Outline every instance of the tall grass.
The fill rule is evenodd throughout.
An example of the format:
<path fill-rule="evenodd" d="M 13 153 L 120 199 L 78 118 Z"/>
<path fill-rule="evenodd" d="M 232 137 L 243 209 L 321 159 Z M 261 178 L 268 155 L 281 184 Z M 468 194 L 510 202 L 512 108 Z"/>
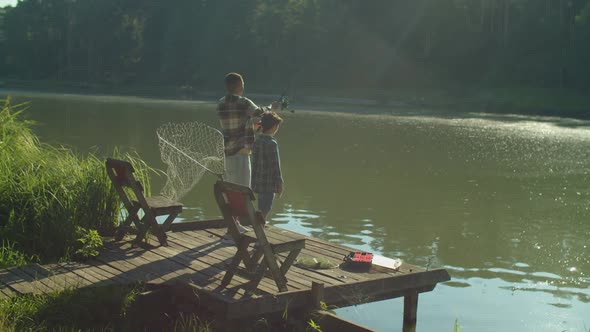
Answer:
<path fill-rule="evenodd" d="M 9 299 L 0 299 L 0 326 L 1 330 L 28 331 L 42 331 L 67 330 L 71 331 L 90 330 L 109 330 L 110 325 L 116 323 L 121 324 L 125 314 L 125 310 L 129 296 L 133 297 L 137 287 L 142 286 L 109 286 L 98 288 L 89 288 L 80 290 L 68 289 L 43 295 L 33 295 L 29 294 Z"/>
<path fill-rule="evenodd" d="M 10 241 L 13 245 L 12 249 L 22 252 L 26 256 L 38 256 L 42 262 L 66 258 L 75 251 L 77 227 L 97 230 L 104 235 L 112 234 L 117 225 L 120 212 L 120 202 L 105 171 L 104 161 L 93 155 L 81 156 L 66 148 L 52 146 L 42 143 L 31 130 L 32 123 L 21 119 L 21 114 L 29 105 L 23 104 L 13 106 L 6 99 L 0 112 L 0 238 Z M 145 163 L 135 158 L 132 162 L 137 166 L 142 181 L 149 190 L 149 183 Z"/>
<path fill-rule="evenodd" d="M 25 265 L 29 263 L 37 260 L 37 256 L 28 256 L 14 248 L 14 244 L 7 241 L 2 241 L 0 248 L 0 269 L 8 268 L 8 267 Z"/>
<path fill-rule="evenodd" d="M 130 311 L 138 310 L 134 307 L 138 295 L 146 289 L 142 283 L 133 285 L 112 285 L 98 288 L 68 289 L 43 295 L 26 295 L 8 299 L 0 299 L 0 331 L 95 331 L 154 331 L 159 330 L 185 332 L 211 332 L 212 328 L 209 323 L 192 314 L 185 315 L 181 314 L 170 317 L 162 311 L 163 324 L 158 325 L 148 319 L 142 313 L 129 315 Z"/>

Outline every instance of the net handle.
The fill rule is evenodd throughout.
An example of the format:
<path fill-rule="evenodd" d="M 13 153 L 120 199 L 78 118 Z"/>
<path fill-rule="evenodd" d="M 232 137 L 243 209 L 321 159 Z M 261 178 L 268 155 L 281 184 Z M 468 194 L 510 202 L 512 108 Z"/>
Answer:
<path fill-rule="evenodd" d="M 210 173 L 219 177 L 223 174 L 220 174 L 216 173 L 198 161 L 191 157 L 181 150 L 176 147 L 158 134 L 158 138 L 163 142 L 167 144 L 171 147 L 190 160 L 194 162 Z"/>

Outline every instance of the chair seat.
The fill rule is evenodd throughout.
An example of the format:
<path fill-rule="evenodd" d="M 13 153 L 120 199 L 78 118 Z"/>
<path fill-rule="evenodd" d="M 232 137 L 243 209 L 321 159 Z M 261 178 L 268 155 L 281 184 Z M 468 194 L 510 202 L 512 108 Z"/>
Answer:
<path fill-rule="evenodd" d="M 267 240 L 275 253 L 279 253 L 289 251 L 296 249 L 303 249 L 305 246 L 305 238 L 302 237 L 297 239 L 292 239 L 288 240 L 284 239 L 271 237 L 267 237 Z M 254 243 L 258 241 L 258 239 L 254 231 L 250 231 L 240 234 L 245 237 L 249 243 Z"/>
<path fill-rule="evenodd" d="M 174 213 L 181 213 L 183 208 L 182 203 L 176 202 L 162 196 L 152 196 L 150 197 L 146 197 L 146 201 L 148 205 L 152 210 L 155 215 L 162 215 Z M 135 205 L 139 205 L 139 203 L 136 199 L 131 202 Z"/>

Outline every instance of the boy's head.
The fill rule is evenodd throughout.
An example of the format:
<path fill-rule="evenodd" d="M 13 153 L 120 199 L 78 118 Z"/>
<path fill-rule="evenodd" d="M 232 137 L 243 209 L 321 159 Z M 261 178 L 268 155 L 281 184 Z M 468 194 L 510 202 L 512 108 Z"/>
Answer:
<path fill-rule="evenodd" d="M 225 76 L 225 86 L 228 93 L 238 95 L 242 95 L 244 90 L 244 82 L 242 77 L 240 74 L 233 72 L 229 73 Z"/>
<path fill-rule="evenodd" d="M 268 134 L 274 135 L 278 129 L 279 125 L 283 122 L 283 120 L 277 113 L 273 112 L 267 112 L 262 115 L 260 123 L 262 132 Z"/>

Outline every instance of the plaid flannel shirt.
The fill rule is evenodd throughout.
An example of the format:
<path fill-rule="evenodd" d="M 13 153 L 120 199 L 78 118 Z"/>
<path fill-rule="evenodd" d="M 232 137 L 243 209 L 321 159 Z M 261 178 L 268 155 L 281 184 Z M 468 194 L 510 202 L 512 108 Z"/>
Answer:
<path fill-rule="evenodd" d="M 252 190 L 257 193 L 275 193 L 278 191 L 278 187 L 283 184 L 283 181 L 281 171 L 278 145 L 277 141 L 272 137 L 267 135 L 260 135 L 256 140 L 253 147 L 252 164 Z"/>
<path fill-rule="evenodd" d="M 225 154 L 228 156 L 234 155 L 243 148 L 247 148 L 251 149 L 255 139 L 252 118 L 260 116 L 264 110 L 260 108 L 249 99 L 245 97 L 230 94 L 218 100 L 217 111 L 220 119 L 220 123 L 224 137 L 225 149 Z"/>

